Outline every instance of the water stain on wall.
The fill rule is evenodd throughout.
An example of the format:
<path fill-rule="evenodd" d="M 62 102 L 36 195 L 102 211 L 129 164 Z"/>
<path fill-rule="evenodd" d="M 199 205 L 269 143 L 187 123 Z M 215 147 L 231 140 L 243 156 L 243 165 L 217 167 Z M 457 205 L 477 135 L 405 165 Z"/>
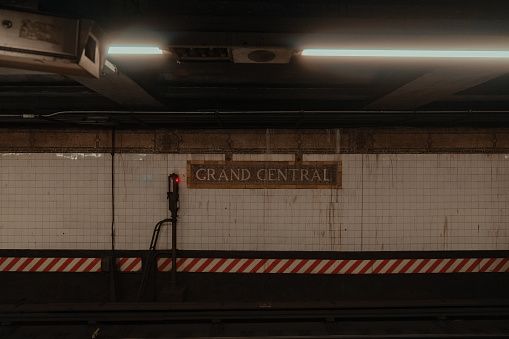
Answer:
<path fill-rule="evenodd" d="M 444 219 L 443 231 L 440 235 L 442 243 L 442 247 L 445 251 L 447 249 L 448 245 L 448 219 L 446 215 Z"/>

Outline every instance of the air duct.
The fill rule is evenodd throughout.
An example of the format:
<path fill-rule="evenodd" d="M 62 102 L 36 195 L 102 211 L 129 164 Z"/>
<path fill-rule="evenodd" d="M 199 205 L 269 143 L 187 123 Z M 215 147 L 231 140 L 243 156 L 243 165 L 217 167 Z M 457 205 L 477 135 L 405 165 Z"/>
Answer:
<path fill-rule="evenodd" d="M 92 76 L 98 78 L 102 71 L 106 57 L 106 47 L 104 43 L 102 30 L 92 20 L 79 20 L 8 10 L 0 10 L 0 67 L 8 67 L 79 76 Z"/>

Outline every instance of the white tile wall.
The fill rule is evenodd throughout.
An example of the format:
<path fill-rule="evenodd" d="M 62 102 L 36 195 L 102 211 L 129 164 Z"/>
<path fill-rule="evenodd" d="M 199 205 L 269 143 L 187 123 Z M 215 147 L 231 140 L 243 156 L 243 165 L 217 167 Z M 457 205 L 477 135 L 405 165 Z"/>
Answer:
<path fill-rule="evenodd" d="M 339 190 L 241 189 L 186 189 L 186 160 L 224 160 L 224 155 L 116 154 L 114 158 L 115 172 L 115 244 L 117 249 L 148 249 L 154 225 L 160 220 L 170 216 L 166 196 L 169 174 L 175 172 L 181 175 L 181 208 L 179 212 L 178 235 L 179 248 L 201 250 L 384 251 L 427 250 L 509 250 L 509 155 L 457 154 L 305 155 L 303 161 L 343 161 L 343 188 Z M 0 154 L 0 249 L 111 249 L 111 154 L 14 154 Z M 236 161 L 292 161 L 293 155 L 233 155 Z M 167 225 L 161 234 L 158 249 L 169 249 L 171 242 L 169 229 Z"/>
<path fill-rule="evenodd" d="M 104 249 L 108 244 L 109 226 L 111 222 L 111 200 L 108 194 L 111 190 L 110 154 L 1 154 L 0 163 L 0 247 L 20 249 Z"/>

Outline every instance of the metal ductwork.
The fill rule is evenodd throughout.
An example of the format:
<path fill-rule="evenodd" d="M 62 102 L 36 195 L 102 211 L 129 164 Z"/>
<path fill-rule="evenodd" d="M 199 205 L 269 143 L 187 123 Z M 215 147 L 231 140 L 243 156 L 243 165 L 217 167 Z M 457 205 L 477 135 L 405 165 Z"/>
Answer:
<path fill-rule="evenodd" d="M 289 63 L 289 62 L 294 52 L 294 49 L 265 47 L 252 47 L 248 48 L 242 47 L 212 46 L 173 46 L 169 49 L 176 60 L 184 62 L 189 61 L 227 61 L 237 63 L 275 63 L 280 64 Z"/>
<path fill-rule="evenodd" d="M 79 76 L 92 76 L 98 78 L 101 74 L 106 58 L 106 46 L 104 42 L 104 34 L 97 24 L 90 20 L 77 20 L 24 12 L 0 9 L 0 67 L 8 67 Z"/>

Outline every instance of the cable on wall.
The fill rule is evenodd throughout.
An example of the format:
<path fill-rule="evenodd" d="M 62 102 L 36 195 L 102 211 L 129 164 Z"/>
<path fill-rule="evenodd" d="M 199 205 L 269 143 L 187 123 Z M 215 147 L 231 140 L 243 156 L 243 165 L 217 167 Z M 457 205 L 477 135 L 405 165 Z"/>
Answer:
<path fill-rule="evenodd" d="M 112 214 L 111 233 L 111 245 L 112 251 L 115 251 L 115 167 L 114 163 L 115 147 L 115 128 L 112 128 L 112 133 L 111 156 L 111 210 Z"/>
<path fill-rule="evenodd" d="M 109 272 L 109 298 L 111 302 L 115 302 L 118 300 L 117 291 L 117 284 L 115 275 L 116 269 L 115 241 L 115 158 L 114 160 L 115 152 L 115 128 L 112 128 L 111 156 L 111 211 L 112 215 L 111 230 L 111 256 L 109 256 L 109 267 L 111 268 Z"/>

